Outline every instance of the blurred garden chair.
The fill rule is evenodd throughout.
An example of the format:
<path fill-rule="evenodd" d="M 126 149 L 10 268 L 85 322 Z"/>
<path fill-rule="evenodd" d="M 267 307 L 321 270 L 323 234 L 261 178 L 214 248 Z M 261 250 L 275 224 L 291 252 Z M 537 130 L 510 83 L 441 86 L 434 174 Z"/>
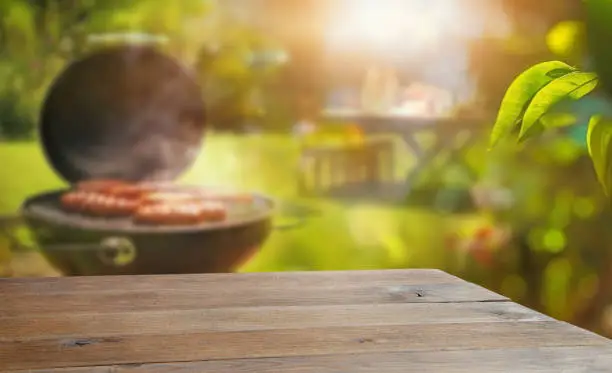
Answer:
<path fill-rule="evenodd" d="M 365 199 L 376 198 L 385 193 L 385 190 L 401 181 L 395 178 L 395 148 L 392 140 L 383 138 L 366 138 L 359 142 L 342 144 L 329 144 L 323 145 L 310 144 L 303 147 L 298 168 L 298 186 L 300 194 L 304 196 L 320 196 L 336 198 L 356 198 Z"/>

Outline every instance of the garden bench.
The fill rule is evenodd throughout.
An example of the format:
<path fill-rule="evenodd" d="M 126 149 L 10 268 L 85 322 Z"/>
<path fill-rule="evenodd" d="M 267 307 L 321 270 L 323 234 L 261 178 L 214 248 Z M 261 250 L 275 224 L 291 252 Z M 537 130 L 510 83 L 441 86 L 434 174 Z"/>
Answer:
<path fill-rule="evenodd" d="M 438 270 L 377 270 L 373 271 L 305 272 L 141 276 L 76 277 L 0 280 L 0 371 L 14 373 L 159 373 L 163 372 L 258 373 L 298 372 L 302 373 L 509 372 L 609 372 L 612 365 L 612 342 L 595 334 L 553 319 L 514 303 L 502 296 Z"/>

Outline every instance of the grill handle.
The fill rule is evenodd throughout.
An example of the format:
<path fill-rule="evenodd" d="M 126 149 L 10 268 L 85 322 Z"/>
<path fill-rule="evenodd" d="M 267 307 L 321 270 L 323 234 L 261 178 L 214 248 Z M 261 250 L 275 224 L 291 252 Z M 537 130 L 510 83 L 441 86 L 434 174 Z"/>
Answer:
<path fill-rule="evenodd" d="M 66 251 L 66 250 L 87 251 L 95 251 L 99 259 L 108 266 L 123 267 L 133 262 L 137 255 L 137 251 L 136 247 L 131 240 L 125 237 L 120 237 L 112 236 L 103 239 L 100 243 L 96 244 L 89 243 L 53 244 L 45 244 L 45 247 L 51 250 Z M 8 238 L 9 244 L 13 250 L 30 250 L 34 251 L 35 249 L 20 242 L 18 238 L 14 235 L 12 230 L 17 227 L 25 225 L 24 219 L 19 215 L 0 215 L 0 233 Z"/>
<path fill-rule="evenodd" d="M 122 267 L 131 263 L 136 259 L 138 251 L 135 245 L 129 238 L 114 236 L 103 238 L 98 244 L 93 243 L 74 243 L 57 245 L 49 244 L 44 245 L 46 249 L 50 250 L 65 251 L 70 250 L 81 251 L 94 251 L 99 259 L 106 265 L 117 267 Z"/>

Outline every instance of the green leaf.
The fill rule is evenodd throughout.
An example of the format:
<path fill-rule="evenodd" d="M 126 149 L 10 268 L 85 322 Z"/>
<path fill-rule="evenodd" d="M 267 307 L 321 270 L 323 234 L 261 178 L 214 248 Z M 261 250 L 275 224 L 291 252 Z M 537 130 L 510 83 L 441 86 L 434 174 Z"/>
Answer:
<path fill-rule="evenodd" d="M 500 140 L 514 129 L 522 114 L 537 92 L 565 71 L 566 75 L 567 74 L 576 70 L 570 66 L 560 61 L 548 61 L 534 66 L 519 75 L 510 86 L 503 99 L 498 116 L 490 137 L 490 147 L 495 146 Z"/>
<path fill-rule="evenodd" d="M 572 72 L 552 81 L 535 94 L 525 113 L 519 137 L 521 141 L 527 138 L 534 132 L 535 126 L 543 126 L 541 120 L 544 115 L 557 104 L 565 99 L 571 99 L 576 100 L 583 97 L 595 89 L 598 83 L 598 78 L 595 73 L 583 72 Z"/>
<path fill-rule="evenodd" d="M 604 118 L 600 116 L 594 116 L 590 121 L 587 136 L 587 140 L 588 150 L 592 160 L 597 177 L 605 192 L 608 197 L 612 195 L 611 191 L 612 183 L 612 119 Z"/>

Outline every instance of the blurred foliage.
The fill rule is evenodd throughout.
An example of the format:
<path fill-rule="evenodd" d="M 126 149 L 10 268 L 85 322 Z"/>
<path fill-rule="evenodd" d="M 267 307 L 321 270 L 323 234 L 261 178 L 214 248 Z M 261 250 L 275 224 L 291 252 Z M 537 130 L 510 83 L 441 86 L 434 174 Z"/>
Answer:
<path fill-rule="evenodd" d="M 612 40 L 612 34 L 609 29 L 609 23 L 612 19 L 612 3 L 604 0 L 585 0 L 587 33 L 583 23 L 579 22 L 563 22 L 557 25 L 549 32 L 547 40 L 550 48 L 558 54 L 571 60 L 585 59 L 584 40 L 588 41 L 589 56 L 593 59 L 598 74 L 580 71 L 560 61 L 552 61 L 537 64 L 518 76 L 510 86 L 503 100 L 491 137 L 491 145 L 495 145 L 500 138 L 510 133 L 518 126 L 520 130 L 519 137 L 520 141 L 537 134 L 542 133 L 549 123 L 541 119 L 563 101 L 580 99 L 592 92 L 600 83 L 607 92 L 612 81 L 612 71 L 610 67 L 612 60 L 608 45 Z M 598 116 L 591 119 L 587 136 L 588 148 L 599 180 L 608 195 L 612 190 L 612 169 L 609 165 L 609 160 L 612 155 L 612 145 L 610 141 L 612 131 L 609 119 Z"/>
<path fill-rule="evenodd" d="M 245 121 L 262 119 L 266 114 L 266 110 L 269 105 L 267 99 L 271 96 L 265 94 L 269 84 L 287 58 L 281 46 L 246 26 L 233 24 L 227 17 L 221 17 L 217 21 L 219 25 L 215 41 L 201 48 L 195 63 L 199 78 L 205 90 L 205 95 L 210 114 L 210 121 L 214 123 L 221 129 L 232 129 L 239 128 Z"/>
<path fill-rule="evenodd" d="M 554 26 L 547 35 L 546 42 L 551 52 L 569 62 L 578 64 L 582 63 L 586 52 L 585 49 L 585 27 L 583 22 L 579 21 L 563 21 Z"/>
<path fill-rule="evenodd" d="M 612 2 L 605 0 L 584 0 L 585 21 L 563 21 L 554 26 L 548 34 L 546 40 L 550 50 L 569 64 L 558 61 L 543 62 L 529 68 L 515 79 L 507 90 L 501 105 L 490 139 L 491 145 L 495 145 L 501 140 L 513 133 L 518 133 L 519 143 L 528 138 L 536 141 L 534 145 L 541 147 L 541 140 L 560 135 L 575 144 L 586 143 L 594 170 L 593 174 L 584 177 L 596 177 L 609 199 L 612 188 L 612 143 L 612 123 L 609 118 L 612 56 L 609 47 L 612 37 L 609 24 L 612 19 Z M 542 301 L 549 302 L 550 314 L 563 318 L 569 318 L 576 324 L 606 333 L 612 330 L 606 306 L 612 300 L 612 291 L 606 283 L 612 279 L 612 256 L 609 251 L 600 249 L 597 254 L 591 251 L 592 244 L 587 237 L 582 237 L 579 250 L 566 257 L 557 257 L 551 260 L 543 273 L 545 281 L 549 281 L 540 297 Z M 592 230 L 604 229 L 598 234 L 603 234 L 610 218 L 609 201 L 599 198 L 589 201 L 588 197 L 599 194 L 592 191 L 578 198 L 567 188 L 569 179 L 565 178 L 563 182 L 565 197 L 561 200 L 556 200 L 551 211 L 572 211 L 583 218 Z M 570 246 L 567 233 L 570 226 L 539 232 L 540 245 L 557 255 L 566 251 Z M 582 121 L 572 117 L 580 106 L 579 102 L 593 102 L 593 98 L 605 103 L 599 110 L 586 110 L 589 121 L 588 126 Z M 563 303 L 586 301 L 586 305 L 581 306 L 571 313 L 561 311 Z M 596 246 L 609 244 L 608 236 L 598 238 Z M 577 286 L 575 299 L 571 299 L 568 289 Z M 593 220 L 589 217 L 598 211 L 602 219 Z M 592 65 L 597 73 L 585 71 Z M 596 272 L 581 278 L 590 269 Z M 531 249 L 539 247 L 531 241 Z M 571 208 L 566 202 L 575 203 Z M 530 303 L 535 302 L 535 294 Z M 567 217 L 563 221 L 568 223 Z"/>
<path fill-rule="evenodd" d="M 587 50 L 591 65 L 587 69 L 594 69 L 599 76 L 602 83 L 603 90 L 609 95 L 612 91 L 612 53 L 609 47 L 612 41 L 612 31 L 609 24 L 612 20 L 612 2 L 605 0 L 584 0 L 586 12 L 585 17 Z"/>

